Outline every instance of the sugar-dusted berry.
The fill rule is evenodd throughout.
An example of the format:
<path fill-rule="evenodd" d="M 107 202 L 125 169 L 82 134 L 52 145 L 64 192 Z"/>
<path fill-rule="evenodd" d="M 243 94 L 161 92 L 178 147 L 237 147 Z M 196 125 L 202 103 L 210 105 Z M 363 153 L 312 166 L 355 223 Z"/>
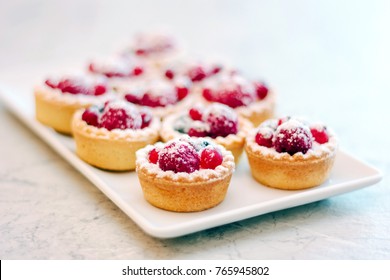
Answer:
<path fill-rule="evenodd" d="M 309 128 L 300 122 L 294 119 L 290 119 L 290 120 L 280 125 L 276 131 L 274 139 L 274 144 L 276 151 L 281 153 L 286 152 L 292 155 L 301 151 L 304 155 L 312 146 L 312 135 Z"/>
<path fill-rule="evenodd" d="M 182 141 L 176 141 L 178 142 L 173 142 L 161 149 L 159 153 L 158 164 L 161 169 L 165 171 L 172 171 L 176 173 L 181 172 L 191 173 L 200 169 L 200 161 L 199 156 L 197 152 L 193 146 L 186 142 Z"/>
<path fill-rule="evenodd" d="M 222 155 L 218 149 L 214 147 L 208 146 L 208 147 L 204 149 L 201 151 L 200 160 L 200 167 L 203 169 L 214 169 L 218 166 L 222 164 L 223 160 L 223 159 Z"/>

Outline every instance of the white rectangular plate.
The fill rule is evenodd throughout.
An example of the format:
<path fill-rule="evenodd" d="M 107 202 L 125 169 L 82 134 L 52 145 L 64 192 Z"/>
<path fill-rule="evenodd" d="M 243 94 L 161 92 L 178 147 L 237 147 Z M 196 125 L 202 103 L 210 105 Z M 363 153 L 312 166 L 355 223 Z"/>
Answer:
<path fill-rule="evenodd" d="M 18 91 L 13 88 L 0 84 L 0 98 L 9 109 L 13 113 L 33 131 L 94 184 L 136 223 L 147 233 L 153 236 L 161 238 L 171 238 L 218 226 L 259 215 L 316 201 L 374 184 L 381 180 L 382 175 L 379 171 L 342 151 L 338 152 L 334 168 L 329 180 L 320 186 L 311 189 L 298 191 L 285 191 L 265 187 L 256 182 L 251 176 L 247 160 L 244 155 L 234 174 L 228 192 L 224 201 L 214 208 L 205 211 L 194 213 L 176 213 L 163 210 L 153 207 L 145 201 L 135 172 L 114 173 L 101 170 L 93 167 L 85 163 L 76 156 L 73 139 L 69 137 L 61 135 L 37 122 L 34 116 L 34 106 L 33 95 L 31 91 Z"/>

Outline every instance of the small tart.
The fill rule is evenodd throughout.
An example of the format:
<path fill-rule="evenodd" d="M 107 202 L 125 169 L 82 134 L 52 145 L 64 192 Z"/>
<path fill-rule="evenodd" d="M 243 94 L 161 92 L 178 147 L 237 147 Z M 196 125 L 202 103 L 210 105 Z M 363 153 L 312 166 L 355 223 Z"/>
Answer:
<path fill-rule="evenodd" d="M 146 145 L 155 143 L 159 138 L 160 120 L 157 118 L 153 118 L 148 127 L 141 129 L 114 129 L 110 131 L 105 128 L 99 128 L 95 126 L 87 124 L 82 118 L 83 110 L 79 110 L 74 115 L 72 123 L 73 134 L 76 146 L 76 152 L 79 157 L 86 162 L 101 169 L 116 171 L 135 170 L 136 151 L 146 146 Z"/>
<path fill-rule="evenodd" d="M 182 52 L 179 47 L 178 43 L 174 37 L 167 33 L 161 32 L 152 32 L 148 33 L 142 33 L 136 34 L 131 42 L 127 48 L 123 51 L 123 55 L 135 55 L 149 64 L 153 67 L 161 67 L 169 62 L 174 59 L 180 56 Z"/>
<path fill-rule="evenodd" d="M 328 142 L 321 144 L 313 140 L 312 146 L 304 153 L 298 152 L 291 155 L 286 152 L 277 152 L 274 147 L 261 146 L 257 144 L 255 138 L 260 128 L 255 128 L 247 135 L 245 149 L 248 159 L 252 175 L 257 181 L 266 186 L 280 189 L 291 190 L 296 190 L 309 188 L 317 186 L 323 183 L 330 175 L 336 155 L 337 147 L 337 138 L 329 129 L 327 132 L 329 137 Z"/>
<path fill-rule="evenodd" d="M 217 146 L 223 157 L 222 163 L 214 169 L 200 169 L 191 173 L 181 172 L 176 173 L 170 170 L 166 171 L 162 170 L 158 164 L 151 163 L 148 158 L 150 152 L 154 149 L 161 149 L 168 144 L 159 143 L 151 145 L 137 151 L 136 170 L 143 192 L 145 199 L 151 204 L 159 208 L 176 212 L 192 212 L 205 210 L 214 207 L 222 202 L 226 195 L 231 178 L 235 168 L 234 159 L 232 154 L 221 146 Z M 168 143 L 172 143 L 175 139 Z M 201 138 L 197 138 L 201 141 Z"/>
<path fill-rule="evenodd" d="M 98 103 L 102 103 L 113 97 L 111 93 L 108 92 L 104 94 L 96 96 L 94 95 L 88 95 L 64 93 L 59 89 L 49 87 L 45 84 L 35 87 L 34 91 L 35 101 L 35 111 L 36 119 L 43 124 L 51 127 L 61 133 L 70 135 L 72 133 L 71 124 L 73 115 L 78 109 L 85 108 Z"/>
<path fill-rule="evenodd" d="M 145 64 L 138 58 L 133 55 L 129 55 L 125 56 L 114 56 L 108 57 L 104 59 L 96 59 L 90 62 L 88 66 L 88 72 L 92 75 L 100 76 L 106 78 L 108 83 L 110 87 L 115 88 L 116 85 L 124 81 L 138 79 L 144 75 L 148 70 Z"/>
<path fill-rule="evenodd" d="M 276 96 L 273 90 L 267 88 L 261 83 L 252 82 L 233 71 L 234 72 L 223 72 L 207 80 L 202 84 L 202 88 L 198 88 L 198 95 L 201 101 L 206 104 L 214 102 L 222 103 L 231 107 L 241 116 L 250 120 L 254 126 L 257 126 L 264 121 L 273 117 L 275 111 L 276 101 Z M 258 96 L 256 83 L 261 85 L 266 90 L 266 94 L 260 94 L 261 98 Z M 206 90 L 210 94 L 205 94 Z M 209 95 L 208 99 L 204 96 Z"/>
<path fill-rule="evenodd" d="M 225 137 L 219 136 L 215 138 L 207 137 L 203 137 L 218 144 L 222 146 L 226 149 L 232 152 L 235 160 L 235 164 L 238 164 L 244 148 L 246 136 L 253 127 L 250 121 L 244 118 L 240 117 L 238 119 L 238 130 L 237 134 L 231 134 Z M 174 129 L 174 125 L 177 120 L 186 115 L 182 113 L 178 113 L 167 117 L 163 121 L 162 126 L 160 132 L 161 139 L 166 142 L 178 137 L 182 137 L 184 134 Z"/>

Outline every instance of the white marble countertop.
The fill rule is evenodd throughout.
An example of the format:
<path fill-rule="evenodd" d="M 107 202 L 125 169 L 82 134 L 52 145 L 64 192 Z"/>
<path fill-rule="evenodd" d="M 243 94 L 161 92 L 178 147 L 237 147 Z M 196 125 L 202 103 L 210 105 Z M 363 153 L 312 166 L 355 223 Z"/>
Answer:
<path fill-rule="evenodd" d="M 166 24 L 195 53 L 229 58 L 231 62 L 254 76 L 264 77 L 279 93 L 279 114 L 299 114 L 322 120 L 337 132 L 341 141 L 341 147 L 362 160 L 375 166 L 383 172 L 384 178 L 379 184 L 360 190 L 317 202 L 252 218 L 178 238 L 163 240 L 148 236 L 102 193 L 30 131 L 0 104 L 0 259 L 390 259 L 390 133 L 387 123 L 390 119 L 389 103 L 390 40 L 387 28 L 390 24 L 388 3 L 384 2 L 340 4 L 338 0 L 320 4 L 307 1 L 274 1 L 267 3 L 255 1 L 141 1 L 39 1 L 3 1 L 0 5 L 0 81 L 10 84 L 29 86 L 49 73 L 81 65 L 91 56 L 111 52 L 135 32 Z"/>

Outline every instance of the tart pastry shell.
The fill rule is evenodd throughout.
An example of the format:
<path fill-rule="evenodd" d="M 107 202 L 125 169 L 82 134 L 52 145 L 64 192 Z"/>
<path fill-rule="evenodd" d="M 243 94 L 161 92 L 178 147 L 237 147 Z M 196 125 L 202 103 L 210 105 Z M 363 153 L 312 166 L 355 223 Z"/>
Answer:
<path fill-rule="evenodd" d="M 161 122 L 155 117 L 149 127 L 139 130 L 143 132 L 132 131 L 132 133 L 127 134 L 123 131 L 117 132 L 108 130 L 104 128 L 98 128 L 87 124 L 81 117 L 83 109 L 75 113 L 72 124 L 73 134 L 76 146 L 76 154 L 84 161 L 92 165 L 102 169 L 114 171 L 126 171 L 135 169 L 136 151 L 144 147 L 149 144 L 153 144 L 159 140 L 158 130 Z"/>

